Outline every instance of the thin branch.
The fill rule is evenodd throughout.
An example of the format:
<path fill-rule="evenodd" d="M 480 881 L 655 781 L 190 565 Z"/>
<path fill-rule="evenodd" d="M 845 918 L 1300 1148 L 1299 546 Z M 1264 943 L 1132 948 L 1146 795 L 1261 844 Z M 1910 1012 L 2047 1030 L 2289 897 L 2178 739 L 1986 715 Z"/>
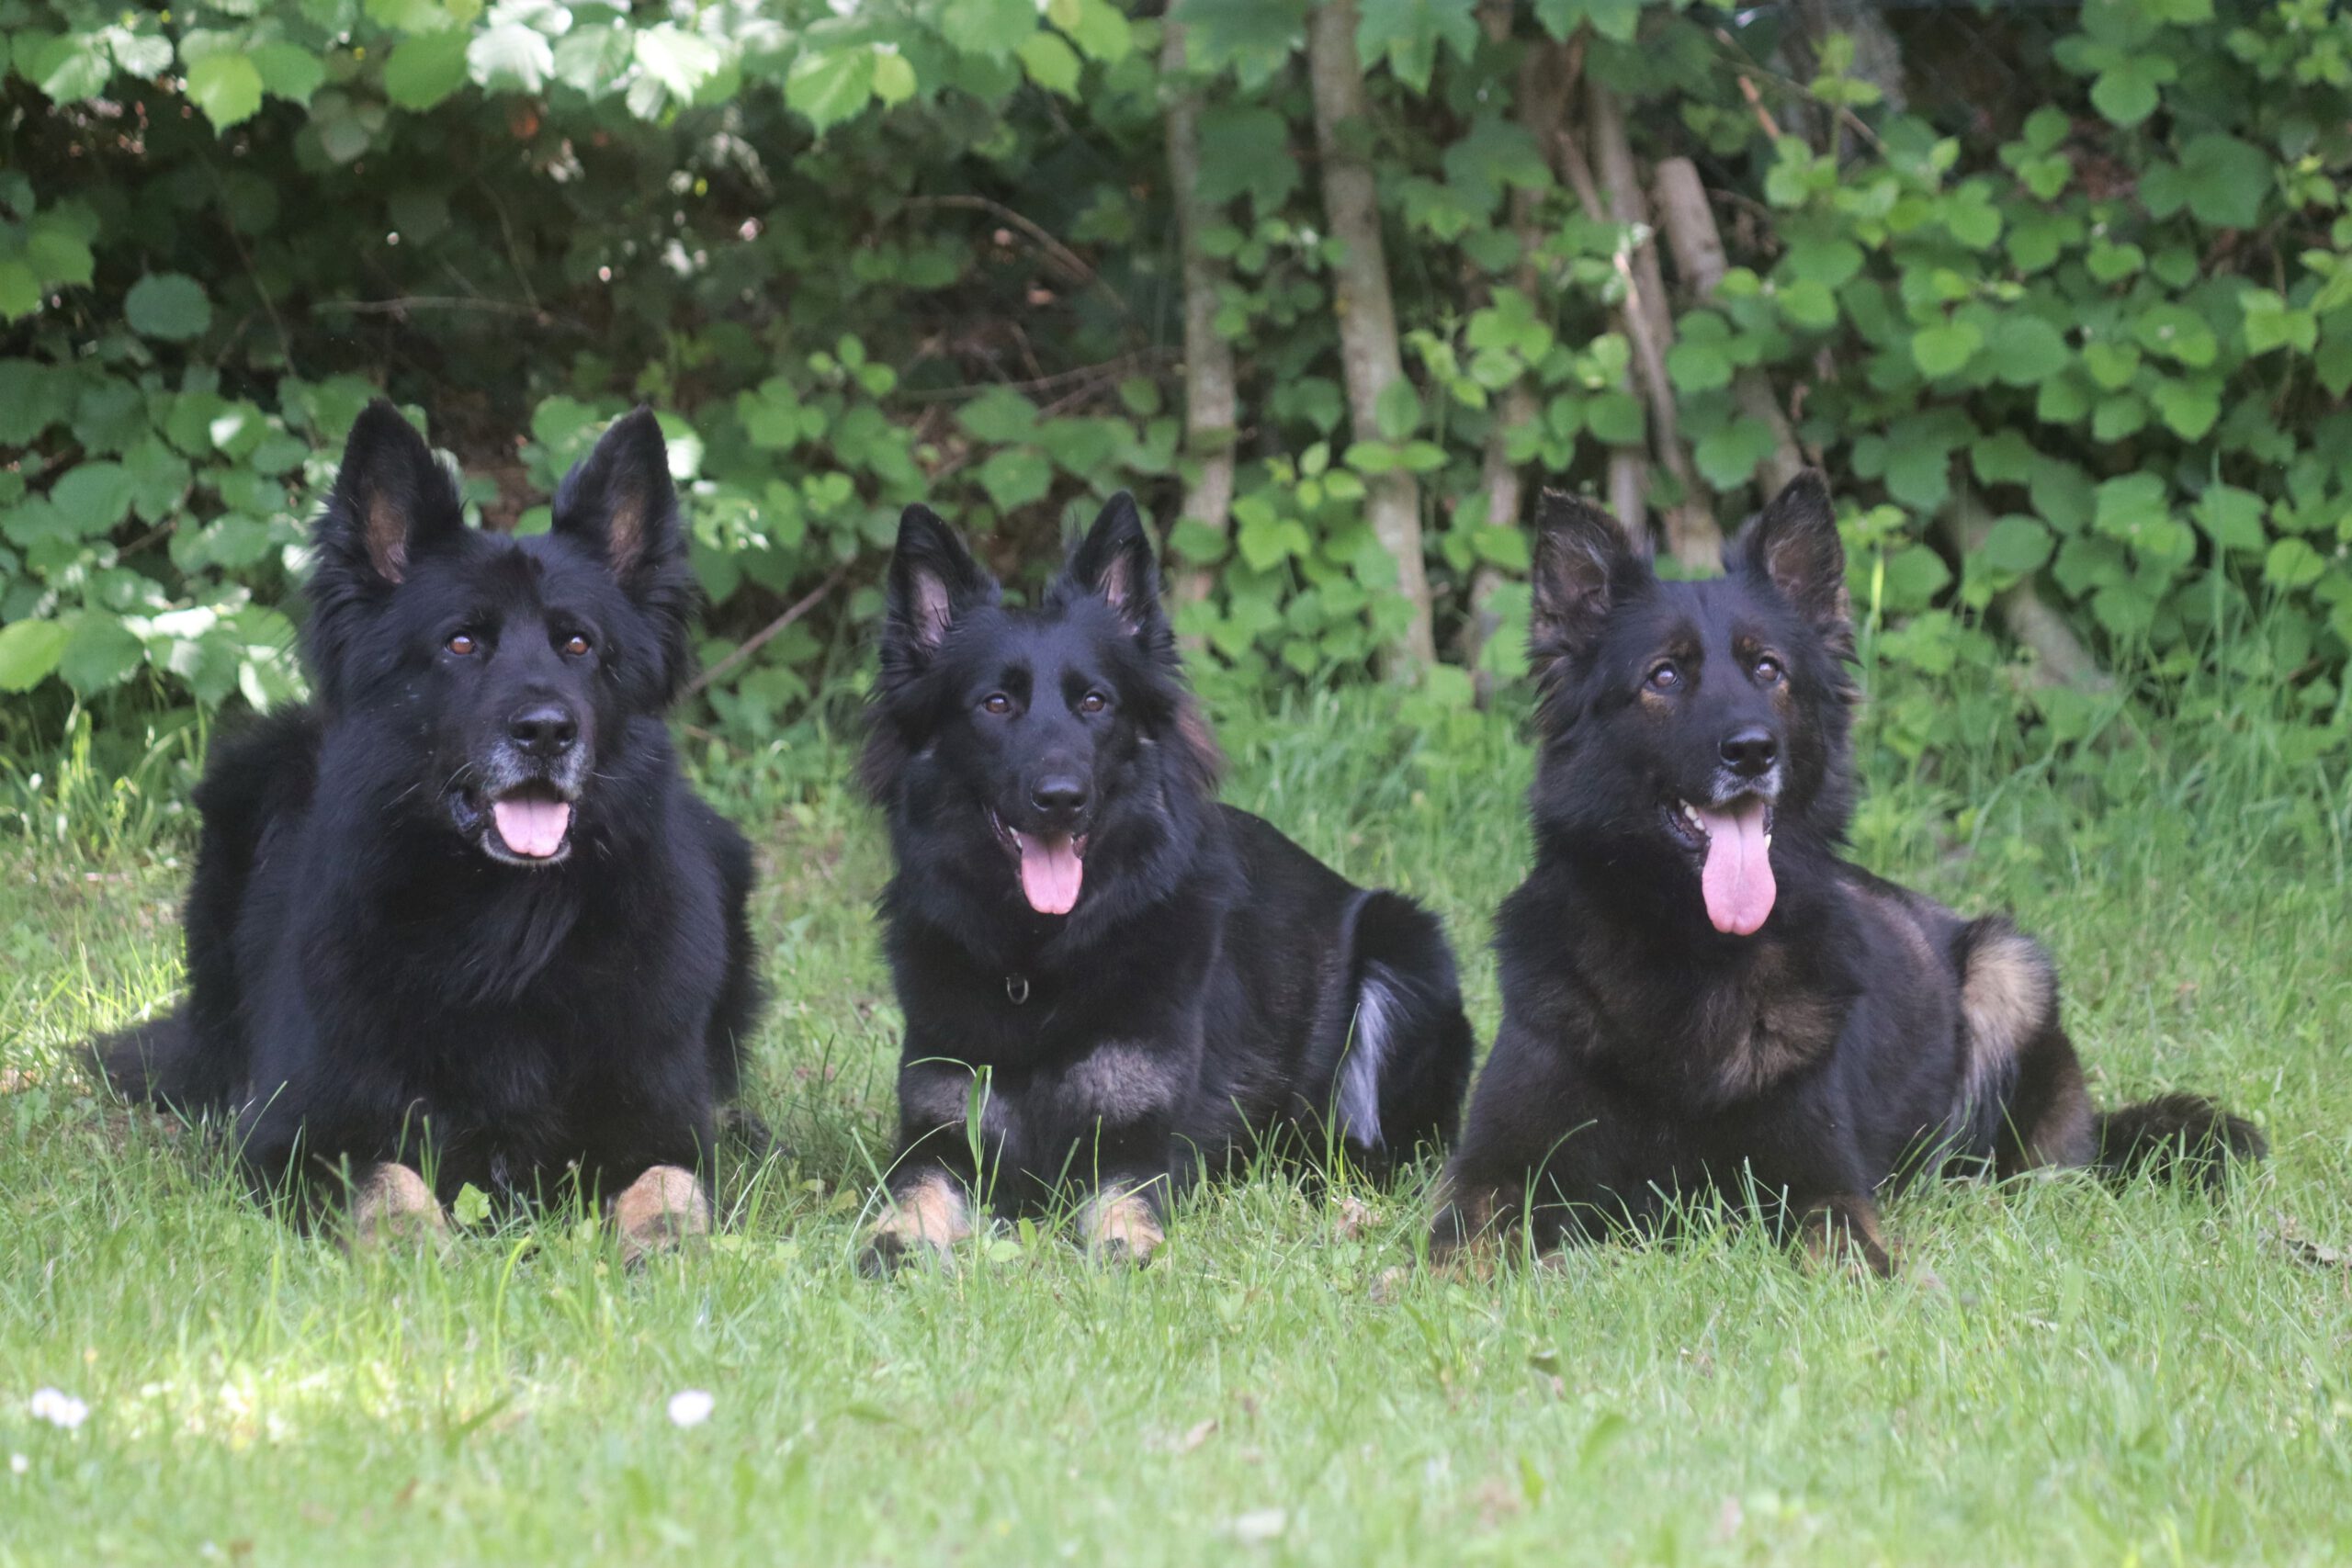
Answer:
<path fill-rule="evenodd" d="M 312 311 L 352 315 L 401 317 L 415 311 L 471 311 L 526 319 L 542 327 L 557 327 L 585 335 L 590 330 L 584 322 L 530 305 L 492 299 L 478 299 L 460 296 L 407 296 L 381 300 L 316 300 L 309 307 Z"/>
<path fill-rule="evenodd" d="M 722 676 L 736 669 L 764 645 L 803 617 L 831 592 L 848 575 L 854 562 L 844 561 L 835 566 L 820 584 L 689 683 L 684 694 L 688 697 L 695 696 Z"/>
<path fill-rule="evenodd" d="M 1123 315 L 1132 315 L 1125 299 L 1107 285 L 1086 261 L 1044 227 L 1003 203 L 987 197 L 967 193 L 910 196 L 903 204 L 903 211 L 942 209 L 984 212 L 1023 233 L 1073 284 L 1100 290 Z"/>

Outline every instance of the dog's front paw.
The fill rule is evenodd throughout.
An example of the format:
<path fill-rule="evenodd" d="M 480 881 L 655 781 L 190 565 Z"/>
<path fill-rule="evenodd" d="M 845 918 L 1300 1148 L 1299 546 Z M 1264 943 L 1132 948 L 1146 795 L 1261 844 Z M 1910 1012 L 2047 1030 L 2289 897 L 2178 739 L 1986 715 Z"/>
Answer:
<path fill-rule="evenodd" d="M 972 1235 L 967 1201 L 961 1190 L 944 1173 L 921 1177 L 888 1199 L 890 1207 L 870 1232 L 861 1257 L 861 1267 L 869 1274 L 886 1277 L 918 1258 L 944 1266 L 950 1259 L 954 1244 Z"/>
<path fill-rule="evenodd" d="M 655 1253 L 708 1235 L 712 1228 L 712 1208 L 701 1184 L 692 1173 L 676 1166 L 655 1166 L 639 1176 L 613 1203 L 612 1217 L 626 1266 L 637 1267 Z"/>
<path fill-rule="evenodd" d="M 1164 1232 L 1148 1201 L 1133 1191 L 1105 1191 L 1090 1199 L 1078 1214 L 1078 1234 L 1090 1255 L 1109 1262 L 1148 1263 L 1165 1241 Z"/>
<path fill-rule="evenodd" d="M 449 1233 L 448 1221 L 435 1193 L 417 1171 L 404 1165 L 388 1162 L 375 1166 L 353 1189 L 349 1205 L 347 1247 L 355 1252 L 417 1239 L 444 1240 Z"/>

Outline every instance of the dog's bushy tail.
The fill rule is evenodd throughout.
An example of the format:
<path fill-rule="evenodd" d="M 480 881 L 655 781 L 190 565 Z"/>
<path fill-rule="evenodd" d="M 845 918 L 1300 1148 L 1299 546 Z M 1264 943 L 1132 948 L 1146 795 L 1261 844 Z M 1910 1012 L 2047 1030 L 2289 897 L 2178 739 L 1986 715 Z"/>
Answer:
<path fill-rule="evenodd" d="M 1463 1009 L 1453 953 L 1438 919 L 1408 897 L 1383 889 L 1364 893 L 1353 912 L 1351 931 L 1352 1022 L 1348 1055 L 1340 1067 L 1338 1119 L 1350 1140 L 1382 1146 L 1392 1160 L 1409 1159 L 1418 1146 L 1448 1144 L 1455 1132 L 1475 1043 Z"/>
<path fill-rule="evenodd" d="M 2252 1123 L 2228 1112 L 2208 1098 L 2177 1092 L 2098 1115 L 2096 1165 L 2102 1174 L 2118 1180 L 2146 1174 L 2195 1182 L 2218 1191 L 2226 1182 L 2233 1167 L 2258 1162 L 2267 1155 L 2267 1140 Z"/>

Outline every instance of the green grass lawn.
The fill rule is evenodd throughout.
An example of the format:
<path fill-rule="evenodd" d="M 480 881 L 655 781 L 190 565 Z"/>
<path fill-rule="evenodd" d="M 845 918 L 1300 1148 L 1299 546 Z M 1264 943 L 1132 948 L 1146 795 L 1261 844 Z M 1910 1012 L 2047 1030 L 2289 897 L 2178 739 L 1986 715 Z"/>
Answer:
<path fill-rule="evenodd" d="M 63 1059 L 72 1042 L 174 993 L 187 837 L 154 798 L 17 779 L 19 824 L 0 865 L 0 1562 L 2352 1562 L 2352 919 L 2343 770 L 2300 761 L 2261 724 L 2219 722 L 2049 763 L 2001 745 L 1929 771 L 1882 762 L 1856 835 L 1861 859 L 1970 907 L 2008 906 L 2059 954 L 2074 1032 L 2103 1100 L 2206 1088 L 2265 1123 L 2277 1158 L 2219 1205 L 2155 1186 L 2113 1193 L 2084 1179 L 1922 1190 L 1894 1200 L 1887 1219 L 1943 1289 L 1807 1275 L 1746 1228 L 1713 1228 L 1673 1248 L 1588 1250 L 1479 1281 L 1414 1269 L 1426 1189 L 1315 1196 L 1270 1175 L 1189 1200 L 1150 1269 L 1095 1269 L 1049 1233 L 1001 1234 L 950 1274 L 862 1279 L 854 1254 L 888 1114 L 898 1023 L 869 919 L 886 860 L 871 817 L 838 787 L 847 753 L 809 742 L 714 771 L 763 852 L 757 919 L 775 992 L 752 1097 L 797 1154 L 724 1183 L 732 1224 L 713 1247 L 629 1275 L 576 1215 L 465 1236 L 451 1250 L 346 1258 L 248 1207 L 189 1135 L 104 1106 Z M 1399 884 L 1443 911 L 1463 951 L 1481 1034 L 1497 1014 L 1487 918 L 1521 871 L 1526 748 L 1508 721 L 1464 719 L 1442 741 L 1414 737 L 1368 695 L 1223 716 L 1238 767 L 1229 792 L 1359 879 Z M 88 1404 L 75 1431 L 34 1417 L 28 1397 L 52 1385 Z M 667 1403 L 687 1389 L 715 1396 L 706 1423 L 674 1426 Z"/>

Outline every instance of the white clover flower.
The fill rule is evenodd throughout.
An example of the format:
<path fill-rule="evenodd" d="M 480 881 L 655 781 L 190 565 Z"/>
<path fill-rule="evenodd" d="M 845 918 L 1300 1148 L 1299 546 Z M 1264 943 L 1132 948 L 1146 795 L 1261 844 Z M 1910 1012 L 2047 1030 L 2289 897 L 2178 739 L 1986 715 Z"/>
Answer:
<path fill-rule="evenodd" d="M 667 1404 L 667 1416 L 672 1424 L 682 1428 L 693 1427 L 707 1420 L 715 1409 L 715 1396 L 707 1391 L 690 1389 L 675 1393 Z"/>
<path fill-rule="evenodd" d="M 9 1459 L 9 1468 L 12 1474 L 20 1475 L 27 1473 L 29 1468 L 29 1461 L 25 1454 L 12 1452 Z"/>
<path fill-rule="evenodd" d="M 52 1387 L 45 1387 L 34 1393 L 29 1402 L 29 1413 L 34 1418 L 46 1421 L 61 1429 L 71 1431 L 78 1429 L 89 1415 L 86 1403 Z"/>

